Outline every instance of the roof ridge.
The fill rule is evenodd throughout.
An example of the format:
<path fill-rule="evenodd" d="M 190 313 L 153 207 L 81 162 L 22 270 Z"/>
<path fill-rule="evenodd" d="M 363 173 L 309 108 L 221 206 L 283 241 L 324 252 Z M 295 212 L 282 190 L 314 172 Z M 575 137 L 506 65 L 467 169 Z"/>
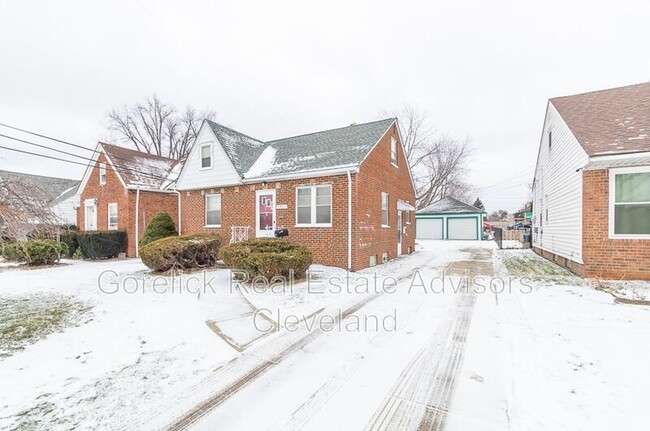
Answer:
<path fill-rule="evenodd" d="M 390 117 L 384 119 L 367 122 L 366 123 L 354 124 L 346 126 L 334 128 L 313 132 L 296 135 L 291 136 L 264 142 L 267 144 L 275 143 L 276 142 L 295 138 L 313 135 L 316 134 L 328 132 L 345 129 L 347 128 L 363 126 L 367 125 L 386 121 L 391 120 L 394 122 L 397 119 L 394 117 Z"/>
<path fill-rule="evenodd" d="M 626 85 L 609 88 L 578 93 L 568 95 L 560 96 L 553 97 L 549 99 L 550 101 L 580 96 L 591 94 L 606 92 L 615 90 L 619 90 L 624 88 L 628 88 L 647 85 L 650 85 L 650 81 L 639 83 Z"/>
<path fill-rule="evenodd" d="M 255 138 L 251 136 L 238 131 L 232 128 L 208 119 L 204 119 L 209 123 L 211 123 L 220 127 L 231 131 L 248 138 L 259 142 L 263 144 L 267 143 L 259 139 Z"/>
<path fill-rule="evenodd" d="M 74 181 L 78 183 L 81 181 L 77 179 L 66 178 L 62 177 L 55 177 L 36 174 L 25 173 L 25 172 L 12 171 L 0 169 L 0 173 L 4 172 L 12 174 L 16 174 L 28 176 L 33 177 L 37 177 L 47 179 L 63 180 L 70 181 Z"/>
<path fill-rule="evenodd" d="M 180 159 L 176 159 L 168 157 L 158 155 L 122 146 L 105 142 L 99 141 L 97 142 L 102 146 L 107 146 L 119 149 L 120 150 L 125 150 L 130 152 L 139 154 L 146 157 L 161 159 L 175 162 Z"/>

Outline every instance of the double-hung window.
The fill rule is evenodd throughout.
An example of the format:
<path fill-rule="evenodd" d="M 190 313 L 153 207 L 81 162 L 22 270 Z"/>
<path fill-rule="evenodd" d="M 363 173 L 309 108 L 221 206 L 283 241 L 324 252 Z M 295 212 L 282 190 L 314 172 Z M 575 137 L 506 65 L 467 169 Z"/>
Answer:
<path fill-rule="evenodd" d="M 118 227 L 118 204 L 116 203 L 109 203 L 108 206 L 108 229 L 111 230 L 116 230 Z"/>
<path fill-rule="evenodd" d="M 389 195 L 386 193 L 381 192 L 381 222 L 382 226 L 387 227 L 389 226 Z"/>
<path fill-rule="evenodd" d="M 610 225 L 610 237 L 650 237 L 650 168 L 644 167 L 642 168 L 627 168 L 610 170 L 610 209 L 609 213 Z"/>
<path fill-rule="evenodd" d="M 106 168 L 106 164 L 104 163 L 100 163 L 99 168 L 99 179 L 100 185 L 105 185 L 106 183 L 106 177 L 107 173 Z"/>
<path fill-rule="evenodd" d="M 205 227 L 221 227 L 221 194 L 210 194 L 205 196 Z"/>
<path fill-rule="evenodd" d="M 212 167 L 212 144 L 205 144 L 200 146 L 201 169 L 207 169 Z"/>
<path fill-rule="evenodd" d="M 397 140 L 393 137 L 391 137 L 391 163 L 395 166 L 397 166 L 398 162 L 398 157 Z"/>
<path fill-rule="evenodd" d="M 313 186 L 302 186 L 296 188 L 296 226 L 322 226 L 324 227 L 331 226 L 332 220 L 332 189 L 331 185 L 317 185 Z"/>

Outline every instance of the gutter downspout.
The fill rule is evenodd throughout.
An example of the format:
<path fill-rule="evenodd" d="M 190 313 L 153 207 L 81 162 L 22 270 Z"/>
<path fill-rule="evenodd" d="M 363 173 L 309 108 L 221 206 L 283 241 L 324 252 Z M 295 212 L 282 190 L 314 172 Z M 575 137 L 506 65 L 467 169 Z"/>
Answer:
<path fill-rule="evenodd" d="M 178 196 L 178 235 L 181 236 L 182 234 L 182 219 L 181 214 L 182 216 L 181 205 L 181 192 L 177 190 L 173 190 Z"/>
<path fill-rule="evenodd" d="M 347 214 L 348 222 L 347 255 L 348 263 L 347 261 L 348 272 L 351 271 L 352 265 L 352 193 L 351 172 L 347 170 L 348 194 L 348 216 Z"/>
<path fill-rule="evenodd" d="M 135 215 L 136 215 L 135 220 L 135 242 L 136 258 L 139 257 L 139 210 L 140 194 L 140 190 L 139 186 L 136 190 L 136 194 Z"/>

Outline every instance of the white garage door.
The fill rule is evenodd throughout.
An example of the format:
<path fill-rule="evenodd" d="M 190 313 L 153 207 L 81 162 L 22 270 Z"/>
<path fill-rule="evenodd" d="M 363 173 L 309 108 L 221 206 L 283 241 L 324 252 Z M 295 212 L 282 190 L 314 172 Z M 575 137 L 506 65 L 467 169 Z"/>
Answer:
<path fill-rule="evenodd" d="M 442 239 L 443 226 L 442 219 L 416 219 L 416 239 Z"/>
<path fill-rule="evenodd" d="M 459 240 L 474 240 L 478 239 L 477 230 L 477 218 L 448 218 L 448 239 Z"/>

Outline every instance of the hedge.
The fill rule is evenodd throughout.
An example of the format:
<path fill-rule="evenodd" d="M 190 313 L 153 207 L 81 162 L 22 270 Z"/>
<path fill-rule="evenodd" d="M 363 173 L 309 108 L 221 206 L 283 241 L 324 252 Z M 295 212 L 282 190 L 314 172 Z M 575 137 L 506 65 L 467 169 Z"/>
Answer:
<path fill-rule="evenodd" d="M 171 236 L 178 236 L 178 232 L 176 230 L 174 222 L 168 213 L 162 211 L 155 214 L 147 226 L 140 241 L 139 246 L 142 247 L 154 241 Z"/>
<path fill-rule="evenodd" d="M 152 242 L 144 246 L 140 250 L 140 256 L 144 264 L 152 270 L 160 272 L 165 272 L 174 269 L 182 270 L 200 268 L 215 267 L 219 257 L 219 253 L 222 241 L 220 235 L 210 234 L 195 234 L 197 235 L 169 237 Z"/>
<path fill-rule="evenodd" d="M 248 272 L 249 277 L 262 276 L 269 280 L 277 276 L 289 277 L 292 269 L 295 277 L 303 277 L 313 261 L 313 253 L 306 247 L 299 244 L 281 239 L 268 238 L 250 240 L 231 244 L 222 248 L 221 255 L 225 265 L 232 270 L 242 270 Z"/>
<path fill-rule="evenodd" d="M 78 239 L 78 231 L 70 230 L 60 235 L 60 241 L 68 245 L 68 250 L 67 257 L 73 257 L 79 246 Z"/>
<path fill-rule="evenodd" d="M 117 257 L 121 253 L 126 251 L 127 235 L 125 231 L 112 230 L 110 231 L 98 231 L 78 232 L 77 237 L 79 247 L 84 258 L 96 260 L 97 259 L 105 259 Z"/>
<path fill-rule="evenodd" d="M 68 251 L 68 245 L 62 242 L 58 243 L 54 240 L 40 239 L 42 240 L 30 240 L 23 242 L 16 242 L 5 245 L 3 249 L 2 255 L 7 261 L 25 262 L 29 265 L 50 265 L 59 261 L 61 255 L 67 255 Z"/>

